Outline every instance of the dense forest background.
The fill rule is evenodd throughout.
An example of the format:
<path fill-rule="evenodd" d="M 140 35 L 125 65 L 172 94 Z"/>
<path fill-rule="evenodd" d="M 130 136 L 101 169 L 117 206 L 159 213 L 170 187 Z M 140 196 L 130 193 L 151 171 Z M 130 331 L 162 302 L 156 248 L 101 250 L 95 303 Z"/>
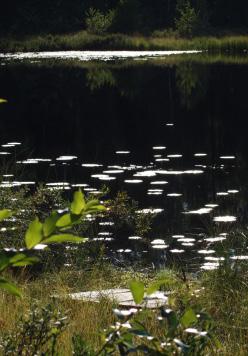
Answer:
<path fill-rule="evenodd" d="M 1 34 L 13 34 L 18 35 L 38 33 L 59 33 L 76 31 L 86 29 L 89 16 L 89 8 L 98 10 L 97 14 L 93 12 L 90 16 L 98 15 L 94 21 L 103 21 L 108 32 L 135 33 L 149 34 L 156 30 L 173 29 L 177 26 L 177 20 L 181 17 L 182 22 L 190 16 L 190 21 L 197 22 L 198 33 L 214 31 L 216 35 L 220 31 L 226 30 L 235 31 L 242 30 L 244 31 L 248 24 L 248 0 L 242 0 L 135 0 L 43 0 L 8 0 L 5 5 L 0 14 L 0 30 Z"/>

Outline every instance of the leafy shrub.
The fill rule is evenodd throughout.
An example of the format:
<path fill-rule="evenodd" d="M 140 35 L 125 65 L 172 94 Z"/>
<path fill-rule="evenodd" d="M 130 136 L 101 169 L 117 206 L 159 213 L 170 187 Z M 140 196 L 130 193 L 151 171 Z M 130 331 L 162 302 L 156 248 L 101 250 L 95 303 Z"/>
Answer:
<path fill-rule="evenodd" d="M 1 276 L 2 273 L 10 267 L 22 267 L 35 264 L 40 260 L 36 257 L 30 256 L 30 253 L 39 245 L 46 248 L 49 245 L 67 243 L 78 243 L 85 242 L 87 239 L 79 237 L 71 232 L 72 228 L 85 222 L 85 219 L 88 214 L 94 214 L 105 211 L 105 207 L 101 205 L 98 200 L 94 199 L 86 201 L 84 195 L 80 189 L 74 193 L 73 201 L 70 206 L 66 211 L 61 213 L 54 211 L 45 220 L 43 224 L 37 216 L 30 224 L 25 234 L 25 248 L 19 251 L 17 250 L 12 251 L 0 250 L 0 288 L 6 290 L 10 293 L 17 296 L 21 296 L 20 290 L 12 283 Z M 0 222 L 13 216 L 13 212 L 9 209 L 5 209 L 0 211 Z"/>
<path fill-rule="evenodd" d="M 196 34 L 197 34 L 197 30 L 199 29 L 200 19 L 199 14 L 191 5 L 189 0 L 180 0 L 177 6 L 177 10 L 178 16 L 175 21 L 176 29 L 179 35 L 185 37 L 191 37 Z"/>
<path fill-rule="evenodd" d="M 34 307 L 30 312 L 27 318 L 23 318 L 16 324 L 18 324 L 14 331 L 4 336 L 0 341 L 0 350 L 2 349 L 4 355 L 18 355 L 22 356 L 47 355 L 56 355 L 56 346 L 58 337 L 63 331 L 67 325 L 67 317 L 62 314 L 49 304 L 49 305 L 43 308 Z"/>
<path fill-rule="evenodd" d="M 195 307 L 196 311 L 188 305 L 184 310 L 174 311 L 168 307 L 161 307 L 159 315 L 157 317 L 158 327 L 161 332 L 160 336 L 156 336 L 151 333 L 142 321 L 147 311 L 144 309 L 137 309 L 133 308 L 128 311 L 116 309 L 113 311 L 119 320 L 106 332 L 106 343 L 103 348 L 106 354 L 115 354 L 116 352 L 121 355 L 126 355 L 130 353 L 137 353 L 153 355 L 176 355 L 180 354 L 187 355 L 195 355 L 202 356 L 209 352 L 212 354 L 215 348 L 219 348 L 220 344 L 214 333 L 214 326 L 210 317 L 199 309 L 199 307 Z M 145 302 L 145 295 L 153 293 L 159 289 L 159 284 L 152 285 L 146 289 L 143 282 L 133 280 L 130 284 L 130 287 L 135 303 L 138 304 Z M 159 283 L 163 285 L 165 281 L 161 280 Z M 156 313 L 155 310 L 150 313 Z"/>
<path fill-rule="evenodd" d="M 73 351 L 73 355 L 76 356 L 96 356 L 96 354 L 80 335 L 75 335 L 72 337 Z"/>
<path fill-rule="evenodd" d="M 105 33 L 109 30 L 112 25 L 113 19 L 115 14 L 113 10 L 109 10 L 106 14 L 102 13 L 99 9 L 90 8 L 86 13 L 86 18 L 85 20 L 86 24 L 86 28 L 89 33 L 101 35 Z"/>
<path fill-rule="evenodd" d="M 1 189 L 0 202 L 0 209 L 7 208 L 14 212 L 15 217 L 14 220 L 4 221 L 2 226 L 5 228 L 1 234 L 0 247 L 15 248 L 23 247 L 23 236 L 29 224 L 37 215 L 41 220 L 45 220 L 51 210 L 63 208 L 67 205 L 67 201 L 63 197 L 61 191 L 57 190 L 49 190 L 43 185 L 39 185 L 34 191 L 26 187 L 21 187 L 20 189 L 8 188 Z"/>

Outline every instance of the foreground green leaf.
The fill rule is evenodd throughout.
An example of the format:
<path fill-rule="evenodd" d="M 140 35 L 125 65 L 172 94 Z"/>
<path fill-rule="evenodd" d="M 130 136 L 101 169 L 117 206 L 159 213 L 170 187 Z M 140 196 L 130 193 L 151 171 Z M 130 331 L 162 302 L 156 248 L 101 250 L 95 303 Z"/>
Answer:
<path fill-rule="evenodd" d="M 40 222 L 38 218 L 37 218 L 32 222 L 31 222 L 27 231 L 25 235 L 25 239 L 26 247 L 29 249 L 31 249 L 41 242 L 43 235 L 42 231 L 43 227 L 42 223 Z"/>
<path fill-rule="evenodd" d="M 70 226 L 72 223 L 72 218 L 71 214 L 67 213 L 69 214 L 66 214 L 62 216 L 57 220 L 56 225 L 56 226 L 60 228 Z"/>
<path fill-rule="evenodd" d="M 198 321 L 197 317 L 194 311 L 190 308 L 186 310 L 186 311 L 183 315 L 180 320 L 180 323 L 186 328 L 187 328 Z"/>
<path fill-rule="evenodd" d="M 133 280 L 133 281 L 130 282 L 129 287 L 131 291 L 133 298 L 136 304 L 140 304 L 142 301 L 144 297 L 145 288 L 143 283 L 142 282 Z"/>
<path fill-rule="evenodd" d="M 0 211 L 0 221 L 2 221 L 7 218 L 9 218 L 12 214 L 11 210 L 7 209 L 4 209 Z"/>
<path fill-rule="evenodd" d="M 39 262 L 39 258 L 35 257 L 31 257 L 27 256 L 24 254 L 18 254 L 9 259 L 11 266 L 16 267 L 22 267 L 34 264 L 38 262 Z"/>
<path fill-rule="evenodd" d="M 59 219 L 59 216 L 57 212 L 53 212 L 45 221 L 43 225 L 43 228 L 44 236 L 47 237 L 53 233 L 56 228 L 56 224 Z"/>
<path fill-rule="evenodd" d="M 10 263 L 9 258 L 6 254 L 2 253 L 0 255 L 0 272 L 1 272 L 7 268 L 8 266 L 9 268 Z"/>
<path fill-rule="evenodd" d="M 52 235 L 51 237 L 47 237 L 49 238 L 43 240 L 42 243 L 46 244 L 59 243 L 68 242 L 77 243 L 81 243 L 86 241 L 88 239 L 72 235 L 73 234 L 61 234 L 57 235 Z"/>
<path fill-rule="evenodd" d="M 5 103 L 7 103 L 7 100 L 6 99 L 0 98 L 0 104 Z"/>
<path fill-rule="evenodd" d="M 106 211 L 106 208 L 102 205 L 97 205 L 95 206 L 94 206 L 87 210 L 88 215 L 89 214 L 93 213 Z"/>
<path fill-rule="evenodd" d="M 74 193 L 73 203 L 72 201 L 71 206 L 71 212 L 76 215 L 80 215 L 80 213 L 84 210 L 86 206 L 86 202 L 85 201 L 84 196 L 81 190 L 80 189 Z"/>
<path fill-rule="evenodd" d="M 16 287 L 16 285 L 3 278 L 0 278 L 0 289 L 4 289 L 5 290 L 11 294 L 18 297 L 21 297 L 22 295 L 21 291 Z"/>

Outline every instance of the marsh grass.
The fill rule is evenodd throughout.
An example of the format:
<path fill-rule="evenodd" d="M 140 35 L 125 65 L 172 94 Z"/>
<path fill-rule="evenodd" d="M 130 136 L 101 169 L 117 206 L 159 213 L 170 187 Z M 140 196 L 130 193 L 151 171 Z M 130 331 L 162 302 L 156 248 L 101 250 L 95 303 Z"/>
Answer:
<path fill-rule="evenodd" d="M 72 337 L 75 335 L 81 335 L 85 342 L 90 345 L 93 349 L 98 350 L 102 347 L 104 340 L 102 337 L 103 330 L 113 324 L 114 321 L 113 308 L 117 306 L 109 300 L 104 298 L 98 303 L 94 303 L 72 300 L 67 297 L 69 293 L 112 288 L 127 287 L 130 280 L 134 277 L 149 281 L 149 277 L 141 273 L 136 273 L 132 270 L 123 272 L 108 265 L 95 265 L 86 271 L 66 270 L 55 273 L 43 274 L 39 278 L 35 279 L 23 270 L 18 276 L 15 274 L 16 283 L 20 286 L 23 292 L 23 298 L 17 299 L 0 291 L 0 337 L 6 333 L 11 333 L 16 327 L 16 322 L 22 317 L 28 314 L 34 304 L 41 307 L 51 304 L 55 305 L 63 314 L 67 313 L 69 320 L 69 325 L 59 338 L 59 355 L 72 355 Z"/>
<path fill-rule="evenodd" d="M 248 340 L 248 330 L 247 326 L 248 312 L 248 274 L 247 263 L 227 264 L 223 265 L 221 269 L 202 273 L 196 277 L 190 274 L 184 276 L 179 271 L 173 270 L 162 271 L 158 274 L 152 271 L 138 272 L 116 268 L 107 264 L 98 263 L 83 270 L 76 270 L 64 269 L 57 273 L 45 273 L 34 279 L 25 269 L 14 277 L 23 290 L 24 296 L 21 300 L 5 294 L 0 294 L 0 336 L 7 332 L 11 333 L 16 327 L 16 321 L 27 314 L 34 304 L 43 307 L 49 304 L 53 305 L 69 318 L 69 325 L 59 338 L 59 347 L 58 351 L 60 355 L 72 355 L 72 338 L 79 334 L 89 347 L 95 351 L 100 350 L 104 343 L 103 331 L 113 325 L 115 319 L 112 310 L 116 307 L 115 303 L 103 298 L 99 303 L 94 303 L 72 300 L 66 297 L 69 293 L 112 288 L 127 288 L 131 279 L 141 280 L 147 285 L 161 280 L 166 281 L 162 289 L 170 291 L 170 307 L 175 310 L 182 310 L 190 305 L 195 310 L 200 310 L 210 315 L 215 323 L 216 335 L 221 343 L 221 348 L 215 354 L 228 355 L 246 355 Z M 162 336 L 163 332 L 159 326 L 156 313 L 146 311 L 140 316 L 140 320 L 154 336 Z"/>
<path fill-rule="evenodd" d="M 223 346 L 222 351 L 222 355 L 247 355 L 248 343 L 248 329 L 247 325 L 248 315 L 248 273 L 247 262 L 231 263 L 226 262 L 220 269 L 202 274 L 201 280 L 201 287 L 204 288 L 199 296 L 199 303 L 205 308 L 215 321 L 216 325 L 216 332 Z"/>
<path fill-rule="evenodd" d="M 0 39 L 0 52 L 17 52 L 40 51 L 76 50 L 207 50 L 211 52 L 242 52 L 248 49 L 248 36 L 244 35 L 234 35 L 218 37 L 211 36 L 205 37 L 195 37 L 191 39 L 177 37 L 173 35 L 162 37 L 156 37 L 152 36 L 148 37 L 137 35 L 130 36 L 122 34 L 114 34 L 98 35 L 90 34 L 84 31 L 74 33 L 55 35 L 43 35 L 29 36 L 22 38 L 5 37 Z"/>

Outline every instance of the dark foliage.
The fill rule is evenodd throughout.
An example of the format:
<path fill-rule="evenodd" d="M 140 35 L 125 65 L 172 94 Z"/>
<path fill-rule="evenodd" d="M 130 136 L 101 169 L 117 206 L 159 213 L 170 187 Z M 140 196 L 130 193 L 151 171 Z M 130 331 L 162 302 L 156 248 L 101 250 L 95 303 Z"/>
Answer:
<path fill-rule="evenodd" d="M 58 33 L 71 31 L 75 31 L 86 28 L 86 14 L 90 7 L 98 10 L 104 14 L 111 10 L 115 11 L 115 17 L 111 30 L 117 32 L 131 33 L 138 32 L 147 34 L 157 29 L 174 28 L 178 15 L 177 11 L 178 5 L 188 1 L 186 0 L 158 0 L 154 1 L 146 0 L 74 0 L 73 2 L 68 0 L 56 0 L 52 1 L 44 0 L 25 0 L 21 1 L 15 0 L 11 0 L 6 2 L 0 13 L 0 34 L 5 34 L 7 33 L 19 35 L 35 33 Z M 202 32 L 210 28 L 227 29 L 231 30 L 240 29 L 245 29 L 248 24 L 248 3 L 244 0 L 190 0 L 190 4 L 194 9 L 200 21 Z"/>

